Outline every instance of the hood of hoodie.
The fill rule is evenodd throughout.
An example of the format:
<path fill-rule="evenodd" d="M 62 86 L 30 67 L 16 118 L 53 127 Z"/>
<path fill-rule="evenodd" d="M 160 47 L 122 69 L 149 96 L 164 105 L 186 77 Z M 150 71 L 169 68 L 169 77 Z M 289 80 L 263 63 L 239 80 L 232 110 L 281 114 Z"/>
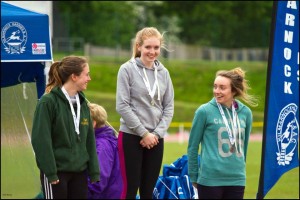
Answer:
<path fill-rule="evenodd" d="M 95 136 L 96 140 L 100 139 L 104 139 L 110 142 L 112 146 L 116 147 L 117 145 L 117 137 L 116 137 L 112 128 L 108 126 L 103 126 L 105 127 L 95 128 Z"/>
<path fill-rule="evenodd" d="M 69 103 L 68 100 L 62 91 L 60 87 L 54 87 L 51 91 L 51 93 L 55 94 L 58 98 L 60 98 L 67 103 Z M 80 102 L 81 105 L 85 100 L 85 96 L 84 93 L 80 91 L 79 93 L 78 91 Z"/>
<path fill-rule="evenodd" d="M 154 64 L 158 71 L 162 70 L 164 66 L 163 65 L 162 63 L 157 60 L 156 61 L 155 59 Z M 141 57 L 136 57 L 135 59 L 138 67 L 142 68 L 146 68 L 142 62 L 140 58 Z M 154 70 L 154 68 L 151 69 Z"/>
<path fill-rule="evenodd" d="M 237 113 L 241 111 L 241 110 L 246 106 L 239 101 L 240 100 L 234 99 L 235 103 L 236 102 L 238 106 L 237 105 L 236 111 Z M 215 106 L 216 107 L 217 107 L 217 103 L 215 98 L 214 97 L 208 102 L 211 104 Z M 220 106 L 225 107 L 223 105 Z"/>

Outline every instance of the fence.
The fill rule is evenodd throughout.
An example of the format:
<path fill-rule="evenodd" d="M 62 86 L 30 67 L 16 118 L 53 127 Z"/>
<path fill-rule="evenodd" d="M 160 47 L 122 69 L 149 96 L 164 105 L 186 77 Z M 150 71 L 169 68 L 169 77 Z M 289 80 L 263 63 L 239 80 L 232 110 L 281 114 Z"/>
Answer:
<path fill-rule="evenodd" d="M 174 51 L 170 53 L 167 53 L 167 58 L 172 59 L 198 59 L 202 60 L 221 61 L 267 61 L 268 57 L 268 49 L 256 48 L 249 48 L 229 49 L 212 47 L 208 47 L 192 46 L 181 44 L 172 44 L 168 46 L 170 47 L 169 48 Z"/>
<path fill-rule="evenodd" d="M 85 52 L 83 51 L 84 45 L 84 39 L 82 38 L 71 38 L 59 37 L 55 37 L 52 42 L 53 44 L 53 49 L 54 51 L 63 52 L 67 52 L 69 53 L 78 51 L 81 52 Z"/>
<path fill-rule="evenodd" d="M 206 47 L 196 46 L 181 44 L 168 44 L 168 49 L 172 50 L 172 52 L 163 52 L 163 57 L 170 59 L 177 59 L 182 60 L 195 59 L 217 61 L 268 61 L 268 48 L 243 48 L 231 49 L 211 47 Z M 85 56 L 99 56 L 121 58 L 130 58 L 132 53 L 131 50 L 121 49 L 119 45 L 114 48 L 104 47 L 93 45 L 88 43 L 84 43 L 83 38 L 54 38 L 53 43 L 53 49 L 56 51 L 64 51 L 68 52 L 77 51 L 83 52 Z"/>
<path fill-rule="evenodd" d="M 267 61 L 268 57 L 268 49 L 254 48 L 227 49 L 218 48 L 212 47 L 208 47 L 190 46 L 182 44 L 172 44 L 167 47 L 173 52 L 166 52 L 162 55 L 168 59 L 177 59 L 181 60 L 194 59 L 206 60 L 217 61 Z M 96 46 L 89 44 L 84 44 L 84 54 L 87 56 L 106 56 L 127 57 L 131 57 L 131 51 L 127 50 L 123 50 L 119 48 L 109 48 Z"/>

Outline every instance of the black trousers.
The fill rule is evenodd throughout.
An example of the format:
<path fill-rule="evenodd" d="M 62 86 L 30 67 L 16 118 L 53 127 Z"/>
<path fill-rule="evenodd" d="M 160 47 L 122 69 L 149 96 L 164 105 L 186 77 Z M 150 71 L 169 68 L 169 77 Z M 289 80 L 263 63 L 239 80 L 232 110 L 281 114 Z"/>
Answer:
<path fill-rule="evenodd" d="M 40 177 L 43 190 L 43 192 L 45 199 L 87 199 L 88 186 L 87 185 L 87 175 L 86 171 L 82 171 L 84 172 L 58 172 L 57 174 L 59 178 L 59 183 L 54 185 L 49 183 L 48 180 L 43 172 L 40 173 Z"/>
<path fill-rule="evenodd" d="M 118 142 L 120 162 L 123 181 L 123 189 L 121 198 L 131 199 L 135 199 L 138 191 L 141 199 L 152 199 L 152 194 L 160 172 L 163 157 L 164 143 L 164 138 L 159 139 L 159 144 L 150 149 L 144 148 L 140 144 L 141 137 L 126 133 L 120 132 L 118 138 Z"/>
<path fill-rule="evenodd" d="M 243 199 L 244 194 L 245 186 L 205 186 L 198 184 L 197 185 L 198 195 L 199 199 Z"/>

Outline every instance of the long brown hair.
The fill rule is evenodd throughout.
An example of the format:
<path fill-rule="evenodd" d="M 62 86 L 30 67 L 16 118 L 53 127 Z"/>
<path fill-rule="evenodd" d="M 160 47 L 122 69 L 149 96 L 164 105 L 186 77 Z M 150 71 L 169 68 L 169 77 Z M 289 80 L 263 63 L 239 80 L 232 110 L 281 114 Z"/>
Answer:
<path fill-rule="evenodd" d="M 248 90 L 251 89 L 250 84 L 249 86 L 249 81 L 245 79 L 245 74 L 246 72 L 239 67 L 237 67 L 231 70 L 223 70 L 217 71 L 216 76 L 222 76 L 227 78 L 231 80 L 231 84 L 232 92 L 236 92 L 235 93 L 234 97 L 236 97 L 240 98 L 250 105 L 251 106 L 256 107 L 258 104 L 258 98 L 253 95 L 248 94 Z"/>
<path fill-rule="evenodd" d="M 75 56 L 71 55 L 63 58 L 61 61 L 57 61 L 52 64 L 50 68 L 49 73 L 48 83 L 46 86 L 45 93 L 49 93 L 53 88 L 57 86 L 60 87 L 67 81 L 72 74 L 79 76 L 83 70 L 83 67 L 84 69 L 86 63 L 88 62 L 86 58 L 81 56 Z"/>

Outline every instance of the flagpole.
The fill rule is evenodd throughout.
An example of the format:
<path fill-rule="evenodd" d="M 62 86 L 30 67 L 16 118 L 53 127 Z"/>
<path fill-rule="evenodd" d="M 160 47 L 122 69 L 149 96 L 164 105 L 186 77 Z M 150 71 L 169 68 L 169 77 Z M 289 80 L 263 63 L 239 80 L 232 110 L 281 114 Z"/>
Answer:
<path fill-rule="evenodd" d="M 262 141 L 261 164 L 260 174 L 259 181 L 258 190 L 256 198 L 259 199 L 263 199 L 264 197 L 264 168 L 265 154 L 266 140 L 268 117 L 268 108 L 269 110 L 268 104 L 269 100 L 270 82 L 271 70 L 272 66 L 273 52 L 274 42 L 273 44 L 274 39 L 274 35 L 276 23 L 277 8 L 278 4 L 277 1 L 273 1 L 272 17 L 271 30 L 270 38 L 269 43 L 268 65 L 267 73 L 266 86 L 265 102 L 264 113 L 263 137 Z"/>

